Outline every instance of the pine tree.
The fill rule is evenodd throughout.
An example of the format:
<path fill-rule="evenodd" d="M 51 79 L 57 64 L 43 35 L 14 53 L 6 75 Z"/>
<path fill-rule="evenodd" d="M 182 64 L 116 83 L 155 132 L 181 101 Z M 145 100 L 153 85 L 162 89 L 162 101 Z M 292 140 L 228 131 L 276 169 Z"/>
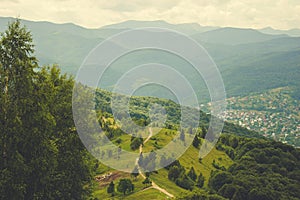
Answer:
<path fill-rule="evenodd" d="M 201 126 L 201 138 L 205 138 L 205 137 L 207 133 L 207 129 L 203 126 Z"/>
<path fill-rule="evenodd" d="M 44 90 L 43 93 L 47 95 L 49 109 L 55 120 L 54 132 L 51 139 L 54 143 L 56 150 L 56 164 L 54 174 L 55 179 L 50 181 L 53 187 L 51 191 L 56 191 L 55 196 L 56 199 L 84 199 L 88 191 L 84 188 L 89 182 L 91 178 L 91 168 L 88 166 L 92 166 L 90 156 L 81 142 L 76 130 L 72 115 L 72 91 L 74 84 L 74 80 L 64 75 L 60 75 L 60 70 L 55 66 L 53 67 L 46 67 L 41 69 L 40 74 L 40 84 Z"/>
<path fill-rule="evenodd" d="M 192 143 L 195 148 L 199 148 L 200 142 L 200 140 L 197 135 L 194 137 L 194 138 Z"/>
<path fill-rule="evenodd" d="M 36 58 L 32 55 L 34 52 L 31 35 L 24 27 L 21 27 L 20 20 L 17 20 L 10 24 L 7 31 L 1 35 L 0 44 L 0 110 L 0 143 L 1 147 L 0 162 L 0 196 L 4 199 L 83 199 L 86 193 L 86 189 L 82 186 L 86 186 L 90 178 L 89 161 L 90 159 L 81 142 L 77 134 L 72 117 L 71 101 L 74 81 L 65 75 L 61 76 L 59 71 L 56 67 L 50 68 L 39 68 Z"/>
<path fill-rule="evenodd" d="M 114 185 L 113 181 L 111 181 L 107 189 L 107 193 L 112 194 L 110 195 L 114 196 L 115 189 L 115 185 Z"/>
<path fill-rule="evenodd" d="M 197 179 L 196 185 L 198 188 L 202 188 L 204 184 L 205 179 L 202 173 L 201 172 Z"/>
<path fill-rule="evenodd" d="M 117 187 L 117 189 L 118 191 L 123 193 L 125 196 L 125 194 L 133 191 L 134 190 L 134 186 L 131 181 L 130 179 L 121 179 Z"/>
<path fill-rule="evenodd" d="M 38 67 L 36 58 L 32 55 L 34 52 L 31 35 L 24 27 L 21 27 L 20 20 L 10 23 L 8 29 L 1 36 L 0 47 L 1 101 L 1 132 L 1 146 L 3 146 L 1 160 L 1 173 L 5 174 L 0 184 L 3 189 L 2 197 L 13 198 L 22 198 L 31 199 L 34 197 L 48 198 L 46 191 L 49 188 L 45 185 L 48 179 L 47 177 L 51 172 L 45 169 L 50 168 L 52 161 L 51 156 L 53 152 L 47 139 L 51 132 L 51 128 L 53 121 L 47 109 L 43 105 L 43 99 L 39 99 L 39 88 L 35 82 L 37 75 L 35 71 Z"/>
<path fill-rule="evenodd" d="M 148 178 L 150 177 L 146 177 L 146 178 L 142 183 L 147 186 L 147 185 L 151 185 L 152 183 L 152 181 Z"/>
<path fill-rule="evenodd" d="M 196 181 L 197 177 L 197 175 L 193 167 L 191 167 L 191 168 L 187 175 L 189 175 L 187 176 L 191 178 L 191 180 Z"/>

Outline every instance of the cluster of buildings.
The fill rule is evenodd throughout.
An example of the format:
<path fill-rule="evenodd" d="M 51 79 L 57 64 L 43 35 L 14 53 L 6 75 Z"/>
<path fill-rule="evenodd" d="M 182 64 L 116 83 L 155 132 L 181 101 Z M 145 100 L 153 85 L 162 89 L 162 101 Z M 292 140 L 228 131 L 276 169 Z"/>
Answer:
<path fill-rule="evenodd" d="M 256 95 L 252 95 L 245 97 L 234 97 L 227 99 L 228 108 L 225 114 L 225 119 L 230 122 L 232 122 L 248 129 L 254 130 L 262 134 L 266 137 L 272 138 L 279 141 L 290 144 L 297 147 L 300 147 L 300 101 L 293 99 L 290 95 L 291 90 L 288 88 L 279 88 L 277 89 L 271 90 L 265 93 Z"/>

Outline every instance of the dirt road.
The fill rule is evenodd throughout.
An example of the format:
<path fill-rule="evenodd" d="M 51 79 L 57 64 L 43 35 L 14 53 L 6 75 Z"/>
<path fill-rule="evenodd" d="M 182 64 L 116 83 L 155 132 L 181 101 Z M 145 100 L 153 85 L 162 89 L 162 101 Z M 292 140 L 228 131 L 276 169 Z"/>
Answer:
<path fill-rule="evenodd" d="M 172 198 L 174 198 L 174 195 L 170 193 L 164 189 L 160 187 L 153 181 L 152 182 L 152 186 L 148 188 L 151 188 L 156 189 L 165 194 L 169 197 Z M 146 177 L 143 173 L 139 165 L 138 166 L 138 162 L 139 158 L 136 159 L 136 164 L 138 168 L 139 172 L 139 174 L 144 178 L 142 179 L 146 179 Z M 153 133 L 151 127 L 149 127 L 149 135 L 145 141 L 142 143 L 144 144 L 152 137 Z M 143 145 L 140 145 L 139 152 L 142 153 L 143 149 Z"/>

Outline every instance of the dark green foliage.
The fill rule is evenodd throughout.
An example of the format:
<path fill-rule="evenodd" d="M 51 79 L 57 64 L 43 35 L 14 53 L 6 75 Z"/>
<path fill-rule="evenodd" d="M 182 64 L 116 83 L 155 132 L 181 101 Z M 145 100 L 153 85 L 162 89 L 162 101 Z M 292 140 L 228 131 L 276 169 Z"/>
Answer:
<path fill-rule="evenodd" d="M 300 188 L 299 174 L 300 171 L 299 150 L 284 144 L 266 139 L 240 137 L 232 135 L 222 135 L 218 143 L 219 149 L 224 151 L 228 154 L 233 151 L 236 156 L 233 157 L 235 163 L 225 172 L 216 172 L 212 174 L 209 182 L 209 186 L 223 196 L 232 199 L 299 199 L 299 193 L 296 188 Z"/>
<path fill-rule="evenodd" d="M 192 144 L 195 148 L 199 148 L 199 146 L 201 142 L 197 135 L 196 135 L 193 140 Z"/>
<path fill-rule="evenodd" d="M 205 138 L 205 137 L 207 133 L 207 128 L 203 126 L 201 126 L 201 138 Z"/>
<path fill-rule="evenodd" d="M 176 160 L 172 162 L 172 163 L 165 167 L 165 168 L 169 170 L 170 168 L 174 166 L 181 167 L 181 165 L 179 161 L 180 160 Z"/>
<path fill-rule="evenodd" d="M 145 175 L 148 179 L 150 176 L 150 172 L 146 172 Z"/>
<path fill-rule="evenodd" d="M 176 185 L 180 186 L 180 187 L 188 190 L 192 190 L 194 185 L 194 182 L 185 174 L 182 175 L 178 178 L 175 180 Z"/>
<path fill-rule="evenodd" d="M 223 166 L 222 166 L 219 164 L 214 160 L 213 159 L 213 164 L 212 162 L 213 167 L 220 170 L 224 171 L 227 169 Z"/>
<path fill-rule="evenodd" d="M 218 172 L 214 172 L 211 176 L 209 182 L 209 186 L 213 189 L 217 191 L 225 184 L 227 184 L 232 183 L 233 179 L 231 174 L 229 172 L 217 171 Z"/>
<path fill-rule="evenodd" d="M 196 184 L 196 185 L 198 188 L 202 188 L 204 185 L 205 178 L 204 177 L 202 173 L 201 172 L 197 179 Z"/>
<path fill-rule="evenodd" d="M 147 185 L 151 185 L 152 183 L 152 181 L 148 178 L 150 177 L 146 177 L 146 178 L 142 183 L 147 186 Z"/>
<path fill-rule="evenodd" d="M 127 193 L 129 193 L 133 191 L 134 190 L 134 186 L 131 181 L 130 179 L 120 179 L 119 184 L 118 182 L 117 190 L 125 195 Z"/>
<path fill-rule="evenodd" d="M 233 198 L 233 197 L 237 192 L 242 190 L 241 188 L 235 185 L 231 184 L 225 184 L 220 188 L 219 193 L 219 194 L 223 196 L 224 197 L 231 199 Z"/>
<path fill-rule="evenodd" d="M 170 180 L 175 181 L 185 172 L 184 168 L 181 166 L 175 166 L 177 165 L 173 166 L 169 168 L 168 177 Z"/>
<path fill-rule="evenodd" d="M 1 147 L 0 166 L 1 181 L 0 182 L 0 196 L 4 199 L 80 199 L 86 197 L 88 185 L 91 177 L 91 172 L 89 167 L 91 159 L 85 150 L 76 132 L 74 122 L 72 118 L 72 90 L 74 81 L 65 75 L 60 75 L 59 69 L 55 67 L 50 68 L 46 67 L 42 68 L 38 66 L 37 61 L 32 55 L 34 52 L 31 35 L 25 28 L 21 27 L 19 19 L 8 26 L 8 30 L 1 35 L 0 46 L 0 104 L 1 108 L 0 117 L 0 131 L 1 135 L 0 140 Z"/>
<path fill-rule="evenodd" d="M 200 191 L 202 192 L 197 191 L 199 192 L 195 192 L 188 194 L 184 195 L 178 199 L 182 200 L 209 200 L 208 195 L 207 193 Z"/>
<path fill-rule="evenodd" d="M 227 199 L 223 197 L 216 194 L 212 194 L 208 196 L 208 199 L 211 200 L 227 200 Z"/>
<path fill-rule="evenodd" d="M 194 186 L 194 181 L 196 180 L 197 176 L 193 167 L 192 167 L 188 173 L 189 174 L 185 174 L 185 168 L 182 166 L 180 164 L 178 160 L 174 161 L 169 168 L 168 176 L 169 180 L 171 180 L 176 183 L 179 187 L 189 190 L 192 190 Z"/>
<path fill-rule="evenodd" d="M 191 180 L 196 181 L 197 177 L 197 175 L 193 167 L 191 167 L 191 168 L 187 175 L 188 175 L 188 176 Z"/>
<path fill-rule="evenodd" d="M 269 192 L 265 190 L 255 189 L 257 188 L 253 189 L 249 192 L 248 199 L 251 200 L 271 200 L 275 199 L 274 195 L 271 194 L 273 193 L 268 193 L 272 191 L 269 191 Z"/>
<path fill-rule="evenodd" d="M 139 148 L 141 144 L 142 146 L 143 142 L 143 138 L 134 138 L 131 142 L 130 146 L 132 150 L 135 150 Z"/>
<path fill-rule="evenodd" d="M 42 136 L 49 138 L 49 130 L 43 134 L 40 126 L 43 122 L 47 130 L 52 125 L 53 121 L 46 116 L 50 114 L 40 106 L 34 104 L 39 94 L 35 90 L 35 84 L 33 79 L 35 76 L 34 70 L 38 67 L 36 58 L 31 54 L 34 52 L 31 35 L 25 28 L 22 28 L 19 20 L 9 25 L 5 33 L 1 33 L 0 48 L 0 96 L 1 106 L 0 119 L 1 147 L 0 168 L 2 176 L 1 186 L 0 184 L 1 192 L 0 196 L 5 199 L 12 199 L 10 198 L 21 199 L 26 197 L 30 197 L 35 193 L 39 193 L 42 191 L 27 185 L 31 180 L 38 184 L 39 174 L 35 177 L 31 177 L 36 171 L 51 165 L 51 159 L 41 163 L 41 158 L 45 158 L 47 154 L 52 154 L 51 149 Z M 39 152 L 37 152 L 41 142 L 46 146 Z M 30 130 L 30 126 L 36 124 L 36 130 Z M 38 136 L 30 143 L 28 143 L 33 136 Z M 32 157 L 35 153 L 41 157 L 37 158 Z M 38 109 L 42 110 L 39 112 L 33 112 Z M 40 122 L 37 122 L 38 118 L 40 118 Z M 19 176 L 18 180 L 14 179 Z M 32 178 L 30 181 L 28 177 Z"/>
<path fill-rule="evenodd" d="M 235 137 L 231 137 L 229 141 L 229 146 L 230 146 L 235 149 L 237 147 L 238 147 L 239 142 L 237 138 Z"/>
<path fill-rule="evenodd" d="M 121 144 L 122 140 L 121 138 L 118 138 L 116 141 L 117 144 Z"/>
<path fill-rule="evenodd" d="M 111 194 L 113 197 L 115 190 L 115 186 L 113 182 L 114 181 L 111 181 L 107 189 L 107 193 Z"/>
<path fill-rule="evenodd" d="M 238 190 L 236 190 L 232 198 L 232 200 L 234 200 L 247 199 L 247 195 L 248 195 L 247 191 L 242 187 L 238 187 Z"/>
<path fill-rule="evenodd" d="M 186 194 L 179 198 L 179 200 L 226 200 L 225 198 L 216 194 L 209 194 L 202 190 L 201 191 L 197 190 L 199 191 L 194 191 L 191 193 Z"/>

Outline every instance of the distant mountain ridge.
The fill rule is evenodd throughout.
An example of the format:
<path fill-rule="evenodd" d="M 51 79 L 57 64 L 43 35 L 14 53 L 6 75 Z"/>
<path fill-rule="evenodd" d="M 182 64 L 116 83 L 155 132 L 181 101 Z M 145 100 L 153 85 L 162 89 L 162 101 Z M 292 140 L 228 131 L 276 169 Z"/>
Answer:
<path fill-rule="evenodd" d="M 268 34 L 275 34 L 273 35 L 282 34 L 286 34 L 293 37 L 300 37 L 300 29 L 294 28 L 296 29 L 284 30 L 277 30 L 270 27 L 265 27 L 267 28 L 259 29 L 260 32 Z"/>
<path fill-rule="evenodd" d="M 196 23 L 191 23 L 175 24 L 171 24 L 167 22 L 162 20 L 152 21 L 144 21 L 128 20 L 130 21 L 125 21 L 120 23 L 109 25 L 101 27 L 103 29 L 108 29 L 106 28 L 113 29 L 130 29 L 146 27 L 155 27 L 171 29 L 184 33 L 188 35 L 217 29 L 220 27 L 206 26 L 202 26 Z"/>
<path fill-rule="evenodd" d="M 198 41 L 206 42 L 211 43 L 215 43 L 229 45 L 234 45 L 251 43 L 260 42 L 282 37 L 289 37 L 286 34 L 274 35 L 265 34 L 253 29 L 247 29 L 235 28 L 228 27 L 224 28 L 221 28 L 192 35 L 192 37 Z"/>
<path fill-rule="evenodd" d="M 92 49 L 106 38 L 113 35 L 129 29 L 145 27 L 157 27 L 171 29 L 181 32 L 190 36 L 200 44 L 205 47 L 219 68 L 222 75 L 228 96 L 243 95 L 249 92 L 261 92 L 276 87 L 291 86 L 300 87 L 300 74 L 298 71 L 300 63 L 300 59 L 298 55 L 300 48 L 300 37 L 290 37 L 291 32 L 297 32 L 298 29 L 287 31 L 275 30 L 270 28 L 262 30 L 249 29 L 226 27 L 225 28 L 204 26 L 195 23 L 177 24 L 171 24 L 164 21 L 136 21 L 132 20 L 106 26 L 96 29 L 88 29 L 71 23 L 61 24 L 57 24 L 49 22 L 35 22 L 22 19 L 22 23 L 32 32 L 36 48 L 36 55 L 41 65 L 46 65 L 55 63 L 59 65 L 63 72 L 75 75 L 79 67 L 85 58 Z M 114 78 L 121 74 L 124 66 L 129 67 L 136 63 L 145 62 L 155 58 L 159 61 L 163 61 L 164 64 L 175 65 L 182 68 L 182 71 L 189 73 L 190 77 L 195 77 L 187 69 L 187 65 L 170 57 L 164 58 L 159 54 L 151 52 L 150 55 L 139 54 L 139 58 L 122 59 L 122 63 L 117 63 L 113 72 Z M 0 17 L 0 31 L 4 31 L 7 27 L 8 21 L 15 20 L 12 18 Z M 202 94 L 206 90 L 206 86 L 202 85 L 197 93 Z M 106 83 L 107 87 L 112 87 L 111 76 Z"/>

